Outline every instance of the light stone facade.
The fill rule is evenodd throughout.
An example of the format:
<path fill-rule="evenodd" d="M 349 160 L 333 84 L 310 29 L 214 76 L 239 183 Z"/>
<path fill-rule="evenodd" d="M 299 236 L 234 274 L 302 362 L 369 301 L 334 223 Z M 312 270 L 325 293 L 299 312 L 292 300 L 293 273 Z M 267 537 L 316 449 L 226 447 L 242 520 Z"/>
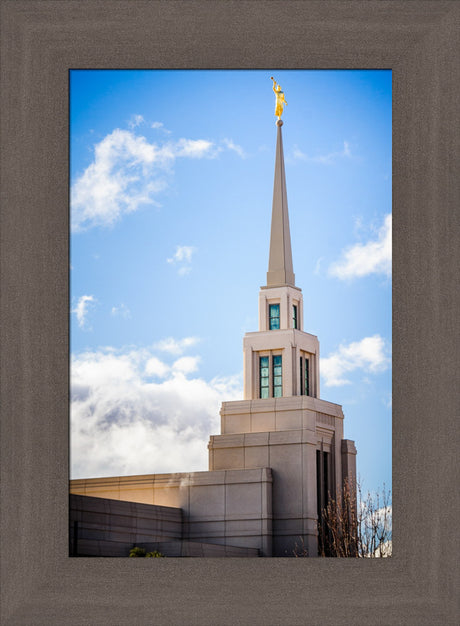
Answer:
<path fill-rule="evenodd" d="M 90 557 L 98 556 L 113 557 L 128 556 L 130 551 L 134 546 L 143 548 L 148 552 L 155 550 L 168 557 L 176 556 L 187 557 L 195 556 L 212 557 L 257 557 L 261 555 L 257 548 L 243 548 L 188 540 L 184 535 L 183 510 L 178 507 L 170 507 L 90 496 L 71 494 L 69 502 L 70 520 L 69 552 L 71 556 Z"/>
<path fill-rule="evenodd" d="M 356 483 L 356 449 L 352 441 L 344 439 L 342 406 L 320 399 L 319 342 L 317 337 L 304 331 L 302 292 L 295 284 L 292 260 L 281 126 L 283 122 L 278 120 L 270 248 L 267 284 L 259 290 L 259 331 L 245 334 L 243 342 L 244 378 L 244 397 L 243 401 L 223 402 L 221 410 L 221 434 L 211 436 L 209 442 L 209 471 L 186 474 L 170 474 L 71 481 L 72 493 L 182 508 L 184 523 L 184 537 L 191 541 L 259 550 L 260 556 L 293 556 L 296 544 L 306 548 L 309 556 L 317 556 L 317 526 L 318 518 L 329 497 L 340 498 L 344 479 Z"/>
<path fill-rule="evenodd" d="M 356 449 L 353 442 L 343 439 L 343 414 L 341 406 L 307 396 L 292 397 L 223 403 L 221 411 L 221 435 L 211 436 L 209 444 L 209 466 L 211 470 L 238 468 L 270 467 L 273 475 L 273 554 L 277 556 L 289 556 L 301 539 L 310 555 L 316 555 L 318 507 L 317 474 L 318 454 L 326 457 L 328 465 L 327 490 L 334 498 L 338 497 L 345 476 L 355 483 L 356 477 Z"/>
<path fill-rule="evenodd" d="M 188 542 L 256 549 L 261 556 L 272 556 L 272 476 L 270 468 L 257 468 L 248 470 L 228 470 L 200 472 L 83 479 L 71 481 L 71 494 L 141 503 L 165 507 L 174 507 L 182 511 L 183 525 L 181 532 L 181 539 Z M 163 541 L 164 537 L 160 535 L 156 541 Z"/>

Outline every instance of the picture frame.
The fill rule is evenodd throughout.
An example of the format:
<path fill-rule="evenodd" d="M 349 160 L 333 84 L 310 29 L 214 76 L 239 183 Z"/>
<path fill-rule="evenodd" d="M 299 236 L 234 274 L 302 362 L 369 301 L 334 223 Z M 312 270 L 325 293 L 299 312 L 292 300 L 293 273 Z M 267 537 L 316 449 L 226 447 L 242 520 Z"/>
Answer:
<path fill-rule="evenodd" d="M 280 624 L 457 624 L 458 565 L 453 543 L 459 506 L 455 471 L 458 394 L 457 276 L 459 217 L 455 195 L 458 155 L 454 129 L 459 128 L 459 3 L 448 1 L 343 2 L 231 0 L 58 2 L 21 0 L 2 2 L 2 185 L 3 189 L 1 265 L 2 307 L 2 617 L 4 624 L 185 624 L 189 625 Z M 91 559 L 68 557 L 69 318 L 68 73 L 70 68 L 219 68 L 392 69 L 393 79 L 393 557 L 386 559 Z"/>

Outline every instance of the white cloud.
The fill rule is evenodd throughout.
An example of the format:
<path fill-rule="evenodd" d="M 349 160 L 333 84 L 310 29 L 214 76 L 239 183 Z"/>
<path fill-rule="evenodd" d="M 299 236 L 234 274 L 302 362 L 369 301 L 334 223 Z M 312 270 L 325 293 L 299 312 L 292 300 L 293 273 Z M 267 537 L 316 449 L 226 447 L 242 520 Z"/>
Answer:
<path fill-rule="evenodd" d="M 362 216 L 356 216 L 354 219 L 354 232 L 356 235 L 360 235 L 364 228 Z"/>
<path fill-rule="evenodd" d="M 112 307 L 111 311 L 111 315 L 121 317 L 125 319 L 129 319 L 131 317 L 131 313 L 128 307 L 123 303 L 122 303 L 118 306 L 116 306 Z"/>
<path fill-rule="evenodd" d="M 205 156 L 213 158 L 218 155 L 219 149 L 217 149 L 211 141 L 201 139 L 197 140 L 181 139 L 175 144 L 175 152 L 176 156 L 180 157 L 201 158 Z"/>
<path fill-rule="evenodd" d="M 242 393 L 240 376 L 209 380 L 187 377 L 197 365 L 197 357 L 185 357 L 176 361 L 171 369 L 147 349 L 121 351 L 106 349 L 74 355 L 71 362 L 71 474 L 73 478 L 201 470 L 207 469 L 207 444 L 210 434 L 219 432 L 219 409 L 222 401 L 240 398 Z M 163 380 L 152 382 L 152 375 Z"/>
<path fill-rule="evenodd" d="M 173 363 L 172 370 L 175 372 L 180 372 L 184 374 L 189 374 L 194 372 L 198 369 L 199 357 L 186 356 L 180 358 Z"/>
<path fill-rule="evenodd" d="M 95 304 L 96 300 L 93 295 L 84 295 L 79 298 L 75 307 L 70 311 L 76 315 L 78 324 L 80 328 L 87 328 L 87 318 L 90 307 Z"/>
<path fill-rule="evenodd" d="M 321 374 L 324 379 L 325 386 L 339 386 L 351 383 L 346 377 L 346 374 L 358 369 L 362 370 L 365 373 L 377 373 L 386 370 L 390 364 L 390 360 L 388 356 L 388 350 L 384 340 L 380 335 L 377 334 L 369 337 L 366 337 L 360 341 L 351 343 L 347 345 L 340 345 L 339 349 L 325 358 L 321 358 L 320 362 Z"/>
<path fill-rule="evenodd" d="M 176 251 L 172 258 L 167 261 L 171 263 L 176 262 L 180 262 L 184 261 L 190 263 L 191 261 L 192 255 L 195 249 L 190 246 L 177 246 Z"/>
<path fill-rule="evenodd" d="M 167 183 L 166 175 L 171 174 L 173 164 L 177 158 L 214 158 L 219 151 L 212 142 L 202 139 L 194 140 L 186 139 L 160 144 L 148 142 L 146 138 L 126 130 L 116 129 L 94 146 L 94 160 L 72 186 L 71 193 L 71 208 L 72 230 L 79 231 L 96 226 L 111 226 L 125 214 L 135 211 L 144 204 L 154 204 L 154 196 L 164 189 Z"/>
<path fill-rule="evenodd" d="M 331 164 L 335 163 L 338 159 L 345 158 L 351 158 L 352 155 L 349 143 L 350 142 L 344 141 L 342 150 L 329 153 L 325 155 L 310 156 L 303 152 L 296 146 L 294 147 L 293 154 L 294 159 L 302 160 L 324 164 Z"/>
<path fill-rule="evenodd" d="M 234 151 L 236 154 L 242 158 L 246 158 L 246 154 L 243 148 L 239 145 L 234 143 L 232 139 L 226 138 L 223 141 L 224 145 L 230 150 Z"/>
<path fill-rule="evenodd" d="M 160 378 L 164 378 L 170 371 L 170 367 L 162 362 L 161 360 L 156 357 L 152 356 L 146 361 L 145 365 L 144 372 L 146 376 L 155 376 Z"/>
<path fill-rule="evenodd" d="M 161 130 L 165 133 L 167 134 L 171 134 L 171 131 L 165 128 L 163 123 L 159 121 L 155 121 L 151 124 L 151 128 L 157 130 Z"/>
<path fill-rule="evenodd" d="M 189 246 L 176 246 L 176 250 L 173 257 L 167 259 L 167 262 L 177 266 L 179 275 L 184 275 L 188 274 L 191 270 L 192 255 L 196 250 L 196 248 Z"/>
<path fill-rule="evenodd" d="M 296 146 L 295 146 L 293 150 L 293 155 L 294 159 L 304 160 L 308 160 L 309 157 L 304 153 Z"/>
<path fill-rule="evenodd" d="M 392 253 L 392 214 L 385 215 L 384 223 L 377 233 L 377 238 L 366 243 L 359 243 L 349 248 L 344 251 L 340 260 L 333 264 L 329 269 L 330 274 L 341 279 L 349 279 L 357 277 L 362 277 L 371 274 L 383 274 L 387 276 L 391 276 Z"/>
<path fill-rule="evenodd" d="M 145 122 L 143 116 L 139 114 L 136 114 L 131 116 L 130 120 L 128 122 L 128 126 L 132 129 L 133 129 L 138 126 Z"/>
<path fill-rule="evenodd" d="M 193 346 L 197 344 L 200 340 L 196 337 L 187 337 L 180 340 L 170 337 L 160 341 L 154 345 L 154 349 L 161 351 L 177 356 L 181 355 L 184 351 Z"/>
<path fill-rule="evenodd" d="M 317 275 L 319 275 L 322 261 L 324 260 L 324 257 L 319 257 L 316 262 L 314 270 L 314 274 Z"/>

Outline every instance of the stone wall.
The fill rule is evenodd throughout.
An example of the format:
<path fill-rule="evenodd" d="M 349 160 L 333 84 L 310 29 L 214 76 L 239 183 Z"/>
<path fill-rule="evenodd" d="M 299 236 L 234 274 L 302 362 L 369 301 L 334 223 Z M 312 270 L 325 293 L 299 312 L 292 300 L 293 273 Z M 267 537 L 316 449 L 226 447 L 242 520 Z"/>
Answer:
<path fill-rule="evenodd" d="M 162 506 L 155 506 L 126 501 L 120 501 L 103 498 L 70 494 L 69 506 L 70 531 L 69 540 L 69 555 L 74 556 L 129 556 L 129 551 L 132 547 L 148 543 L 161 541 L 165 542 L 178 541 L 182 539 L 183 518 L 181 509 Z"/>
<path fill-rule="evenodd" d="M 259 468 L 200 472 L 133 476 L 72 480 L 70 484 L 70 493 L 160 506 L 181 509 L 183 516 L 183 528 L 182 537 L 185 541 L 260 550 L 261 556 L 272 556 L 272 474 L 270 468 Z"/>

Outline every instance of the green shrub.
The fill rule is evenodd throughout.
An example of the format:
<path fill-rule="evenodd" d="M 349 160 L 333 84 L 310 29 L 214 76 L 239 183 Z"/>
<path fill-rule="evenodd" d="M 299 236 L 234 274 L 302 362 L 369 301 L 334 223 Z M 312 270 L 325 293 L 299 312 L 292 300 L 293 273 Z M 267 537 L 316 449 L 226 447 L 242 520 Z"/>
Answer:
<path fill-rule="evenodd" d="M 145 557 L 146 555 L 146 551 L 144 548 L 136 547 L 135 547 L 130 550 L 129 557 Z"/>
<path fill-rule="evenodd" d="M 158 551 L 157 550 L 153 550 L 155 551 L 149 552 L 146 555 L 147 558 L 151 557 L 156 558 L 160 557 L 164 557 L 164 555 Z"/>
<path fill-rule="evenodd" d="M 130 550 L 129 557 L 140 557 L 153 558 L 164 557 L 164 555 L 158 551 L 156 550 L 149 552 L 146 553 L 146 549 L 138 547 L 134 547 Z"/>

